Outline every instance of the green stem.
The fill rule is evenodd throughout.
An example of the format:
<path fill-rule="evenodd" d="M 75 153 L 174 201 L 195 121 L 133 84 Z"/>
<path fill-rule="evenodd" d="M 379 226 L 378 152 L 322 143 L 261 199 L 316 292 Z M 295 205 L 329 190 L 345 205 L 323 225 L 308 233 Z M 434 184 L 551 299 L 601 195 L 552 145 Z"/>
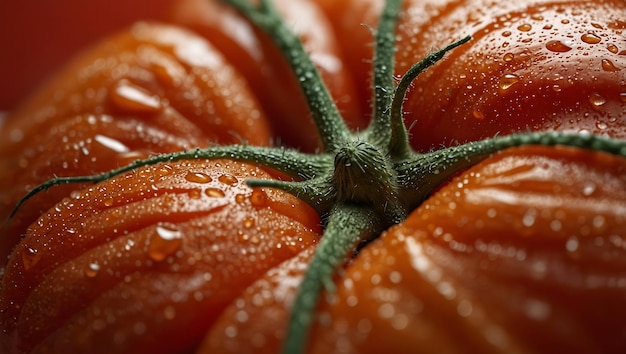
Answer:
<path fill-rule="evenodd" d="M 302 200 L 315 209 L 319 214 L 323 215 L 329 212 L 336 200 L 336 193 L 330 181 L 323 177 L 300 182 L 283 181 L 270 179 L 251 179 L 247 180 L 247 184 L 251 187 L 267 187 L 282 190 Z"/>
<path fill-rule="evenodd" d="M 467 42 L 472 38 L 467 36 L 437 51 L 430 54 L 410 68 L 401 79 L 396 89 L 391 106 L 391 143 L 392 145 L 390 150 L 393 156 L 397 156 L 401 158 L 407 157 L 411 150 L 408 140 L 407 131 L 404 123 L 402 110 L 405 97 L 411 82 L 416 79 L 419 74 L 442 59 L 445 54 L 451 50 Z"/>
<path fill-rule="evenodd" d="M 333 276 L 338 268 L 349 258 L 359 242 L 370 240 L 383 231 L 383 225 L 376 214 L 366 207 L 350 204 L 340 204 L 331 211 L 328 225 L 310 263 L 304 278 L 298 290 L 291 313 L 286 340 L 283 352 L 289 354 L 303 352 L 307 341 L 307 336 L 314 317 L 315 309 L 322 291 L 322 285 L 329 291 L 334 291 Z"/>
<path fill-rule="evenodd" d="M 141 160 L 137 160 L 126 166 L 99 174 L 86 176 L 60 177 L 51 179 L 35 187 L 19 200 L 9 217 L 9 221 L 24 203 L 34 195 L 57 185 L 88 182 L 97 183 L 136 169 L 145 166 L 182 160 L 227 158 L 259 164 L 272 168 L 296 178 L 300 178 L 305 180 L 312 179 L 325 173 L 332 168 L 333 162 L 330 157 L 323 155 L 309 155 L 291 149 L 262 147 L 243 145 L 234 145 L 230 146 L 217 146 L 205 149 L 198 149 L 157 155 Z"/>
<path fill-rule="evenodd" d="M 224 0 L 235 7 L 254 23 L 260 29 L 269 34 L 290 65 L 297 78 L 306 99 L 314 121 L 318 129 L 324 151 L 332 151 L 348 139 L 350 133 L 318 71 L 300 40 L 288 27 L 282 18 L 277 13 L 269 0 L 262 1 L 260 7 L 255 7 L 247 0 Z"/>
<path fill-rule="evenodd" d="M 395 167 L 399 177 L 400 193 L 409 209 L 417 207 L 428 195 L 432 190 L 455 174 L 464 169 L 468 168 L 493 154 L 511 147 L 530 145 L 555 146 L 557 145 L 574 147 L 603 152 L 626 157 L 626 142 L 622 140 L 612 139 L 590 134 L 575 134 L 559 132 L 539 132 L 535 133 L 517 134 L 473 142 L 432 152 L 427 154 L 416 154 L 411 158 L 399 163 Z"/>
<path fill-rule="evenodd" d="M 376 31 L 374 57 L 373 82 L 374 97 L 373 118 L 372 122 L 368 130 L 371 140 L 376 140 L 378 146 L 388 146 L 391 138 L 390 129 L 390 117 L 389 113 L 395 90 L 394 70 L 395 40 L 395 29 L 401 6 L 401 0 L 389 0 L 386 3 L 381 15 Z"/>

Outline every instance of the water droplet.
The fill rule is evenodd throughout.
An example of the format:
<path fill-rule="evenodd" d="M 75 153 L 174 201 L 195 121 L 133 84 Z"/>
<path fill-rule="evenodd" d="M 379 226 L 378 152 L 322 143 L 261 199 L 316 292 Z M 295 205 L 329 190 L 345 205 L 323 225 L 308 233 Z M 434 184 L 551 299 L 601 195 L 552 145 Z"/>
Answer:
<path fill-rule="evenodd" d="M 582 191 L 584 196 L 589 196 L 595 192 L 596 188 L 596 184 L 592 182 L 588 182 L 583 186 L 583 190 Z"/>
<path fill-rule="evenodd" d="M 502 90 L 506 90 L 518 82 L 519 82 L 520 78 L 516 75 L 512 74 L 505 74 L 504 76 L 500 78 L 499 85 L 499 86 Z"/>
<path fill-rule="evenodd" d="M 593 33 L 586 33 L 581 36 L 581 40 L 586 43 L 591 44 L 596 44 L 600 42 L 601 42 L 601 37 Z"/>
<path fill-rule="evenodd" d="M 560 23 L 564 24 L 568 24 L 571 22 L 567 19 L 564 19 L 560 21 L 562 22 Z"/>
<path fill-rule="evenodd" d="M 594 108 L 599 108 L 606 103 L 606 99 L 599 94 L 597 93 L 592 93 L 589 98 L 589 102 L 591 103 Z"/>
<path fill-rule="evenodd" d="M 504 53 L 503 60 L 506 62 L 511 62 L 514 58 L 514 54 L 510 53 L 506 53 L 505 55 Z"/>
<path fill-rule="evenodd" d="M 216 188 L 208 188 L 205 190 L 205 194 L 209 197 L 214 198 L 220 198 L 225 197 L 225 192 L 220 189 Z"/>
<path fill-rule="evenodd" d="M 105 147 L 115 152 L 120 153 L 126 153 L 130 151 L 130 148 L 121 142 L 117 140 L 103 135 L 97 134 L 94 138 L 95 142 L 96 141 Z"/>
<path fill-rule="evenodd" d="M 219 181 L 224 184 L 232 186 L 236 185 L 238 183 L 238 179 L 235 176 L 229 175 L 224 174 L 219 177 L 218 178 Z"/>
<path fill-rule="evenodd" d="M 562 87 L 558 84 L 553 84 L 552 86 L 552 90 L 556 92 L 560 92 L 562 91 Z"/>
<path fill-rule="evenodd" d="M 620 94 L 620 98 L 622 102 L 626 102 L 626 92 L 621 92 Z"/>
<path fill-rule="evenodd" d="M 190 198 L 193 199 L 200 199 L 202 195 L 202 191 L 198 189 L 192 189 L 194 190 L 189 190 L 187 193 Z"/>
<path fill-rule="evenodd" d="M 243 221 L 243 226 L 246 228 L 250 228 L 255 225 L 255 221 L 254 219 L 250 217 L 246 217 Z"/>
<path fill-rule="evenodd" d="M 611 53 L 616 54 L 619 52 L 619 48 L 616 45 L 612 44 L 608 44 L 607 47 L 607 51 L 608 49 Z"/>
<path fill-rule="evenodd" d="M 600 130 L 604 130 L 608 128 L 608 127 L 607 123 L 599 121 L 596 122 L 596 127 Z"/>
<path fill-rule="evenodd" d="M 263 207 L 267 205 L 268 201 L 268 197 L 266 193 L 261 189 L 255 189 L 250 196 L 250 201 L 253 206 L 258 207 Z"/>
<path fill-rule="evenodd" d="M 612 72 L 621 70 L 620 68 L 616 67 L 612 61 L 607 59 L 602 59 L 601 64 L 604 71 Z"/>
<path fill-rule="evenodd" d="M 238 193 L 240 194 L 236 194 L 235 199 L 236 202 L 239 203 L 243 203 L 245 201 L 246 197 L 244 194 Z"/>
<path fill-rule="evenodd" d="M 504 31 L 503 33 L 502 31 L 502 36 L 507 37 L 511 36 L 512 32 L 511 34 L 511 31 Z"/>
<path fill-rule="evenodd" d="M 626 20 L 616 20 L 608 24 L 608 27 L 612 29 L 626 29 Z"/>
<path fill-rule="evenodd" d="M 23 245 L 24 249 L 21 256 L 22 263 L 24 267 L 25 270 L 27 271 L 33 268 L 40 260 L 42 256 L 42 254 L 36 249 L 26 245 Z"/>
<path fill-rule="evenodd" d="M 162 261 L 175 252 L 182 246 L 182 233 L 177 226 L 171 224 L 163 225 L 157 225 L 155 233 L 151 237 L 149 241 L 148 252 L 150 258 L 155 261 Z"/>
<path fill-rule="evenodd" d="M 543 26 L 544 31 L 545 30 L 549 30 L 553 28 L 553 25 L 551 24 L 547 24 Z"/>
<path fill-rule="evenodd" d="M 473 117 L 479 120 L 483 120 L 485 117 L 484 113 L 483 113 L 479 110 L 478 109 L 474 109 L 472 112 Z"/>
<path fill-rule="evenodd" d="M 208 175 L 204 173 L 200 172 L 188 172 L 185 178 L 187 181 L 195 183 L 204 184 L 208 183 L 212 181 L 212 178 Z"/>
<path fill-rule="evenodd" d="M 84 275 L 90 278 L 94 278 L 98 273 L 100 269 L 100 268 L 99 264 L 95 263 L 89 263 L 85 269 L 84 270 Z"/>
<path fill-rule="evenodd" d="M 525 213 L 523 216 L 522 220 L 522 224 L 527 227 L 529 227 L 533 226 L 536 220 L 537 215 L 537 211 L 533 208 L 529 208 Z"/>
<path fill-rule="evenodd" d="M 119 108 L 131 112 L 154 112 L 159 110 L 161 106 L 159 97 L 150 93 L 150 92 L 143 88 L 135 85 L 126 80 L 123 80 L 118 83 L 111 93 L 112 102 Z"/>
<path fill-rule="evenodd" d="M 523 32 L 527 32 L 531 30 L 532 28 L 533 27 L 529 24 L 523 24 L 519 26 L 518 25 L 517 29 Z"/>
<path fill-rule="evenodd" d="M 566 45 L 560 41 L 558 40 L 553 40 L 546 43 L 546 48 L 551 51 L 556 52 L 567 52 L 571 50 L 572 48 Z"/>
<path fill-rule="evenodd" d="M 570 237 L 566 242 L 565 247 L 568 252 L 575 252 L 578 250 L 579 246 L 579 242 L 577 238 L 575 237 Z"/>
<path fill-rule="evenodd" d="M 162 164 L 161 166 L 160 164 L 156 171 L 160 176 L 166 176 L 171 174 L 173 170 L 173 167 L 170 165 L 166 164 Z"/>

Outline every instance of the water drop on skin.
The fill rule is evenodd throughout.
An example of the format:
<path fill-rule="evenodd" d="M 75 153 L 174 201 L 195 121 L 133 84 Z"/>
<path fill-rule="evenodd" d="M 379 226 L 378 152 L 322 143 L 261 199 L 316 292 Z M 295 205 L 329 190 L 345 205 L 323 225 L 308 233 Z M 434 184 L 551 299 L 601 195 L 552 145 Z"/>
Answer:
<path fill-rule="evenodd" d="M 111 92 L 111 100 L 116 107 L 125 111 L 132 112 L 155 112 L 161 109 L 160 98 L 157 96 L 152 94 L 143 88 L 135 85 L 125 80 L 119 82 Z"/>
<path fill-rule="evenodd" d="M 589 44 L 596 44 L 600 42 L 601 42 L 601 37 L 598 36 L 598 35 L 591 33 L 586 33 L 581 36 L 581 40 L 586 43 Z"/>
<path fill-rule="evenodd" d="M 149 239 L 148 254 L 151 259 L 155 261 L 161 261 L 173 254 L 182 246 L 182 232 L 174 225 L 158 225 L 155 231 Z"/>
<path fill-rule="evenodd" d="M 188 181 L 194 183 L 204 184 L 208 183 L 212 181 L 212 178 L 208 175 L 201 172 L 188 172 L 185 178 Z"/>
<path fill-rule="evenodd" d="M 561 53 L 570 51 L 572 48 L 560 41 L 556 40 L 553 40 L 546 43 L 546 48 L 551 51 Z"/>
<path fill-rule="evenodd" d="M 616 67 L 612 61 L 607 59 L 602 59 L 601 64 L 603 70 L 609 72 L 621 71 L 620 70 L 620 68 Z"/>
<path fill-rule="evenodd" d="M 520 78 L 516 75 L 512 74 L 505 74 L 504 76 L 500 78 L 499 85 L 500 89 L 505 90 L 509 89 L 512 86 L 518 82 L 519 82 Z"/>
<path fill-rule="evenodd" d="M 128 153 L 130 150 L 130 148 L 121 142 L 115 139 L 102 135 L 99 134 L 94 137 L 94 140 L 101 144 L 103 146 L 117 153 Z"/>
<path fill-rule="evenodd" d="M 589 96 L 589 101 L 594 108 L 599 108 L 605 104 L 606 103 L 606 99 L 599 94 L 597 93 L 592 93 L 590 97 Z"/>
<path fill-rule="evenodd" d="M 238 183 L 238 179 L 236 177 L 229 175 L 221 175 L 218 179 L 220 182 L 226 185 L 234 186 L 235 185 Z"/>
<path fill-rule="evenodd" d="M 27 271 L 34 267 L 39 261 L 41 259 L 42 255 L 37 249 L 24 245 L 24 249 L 21 257 L 24 268 Z"/>
<path fill-rule="evenodd" d="M 256 207 L 262 207 L 267 205 L 268 199 L 267 195 L 263 190 L 259 189 L 255 189 L 252 193 L 249 199 L 250 199 L 251 204 Z"/>
<path fill-rule="evenodd" d="M 221 198 L 225 197 L 225 193 L 221 189 L 215 188 L 209 188 L 205 190 L 205 194 L 209 197 L 214 198 Z"/>
<path fill-rule="evenodd" d="M 85 269 L 84 272 L 85 276 L 86 276 L 89 278 L 94 278 L 98 273 L 100 269 L 100 268 L 99 264 L 95 263 L 89 263 Z"/>

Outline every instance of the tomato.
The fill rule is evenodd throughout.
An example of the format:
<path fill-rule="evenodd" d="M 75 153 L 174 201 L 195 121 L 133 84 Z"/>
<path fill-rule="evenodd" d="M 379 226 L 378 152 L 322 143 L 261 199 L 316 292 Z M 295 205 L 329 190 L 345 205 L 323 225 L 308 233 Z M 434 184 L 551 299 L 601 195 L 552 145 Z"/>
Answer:
<path fill-rule="evenodd" d="M 191 348 L 225 306 L 253 280 L 275 265 L 295 255 L 299 249 L 315 243 L 319 235 L 319 218 L 311 208 L 293 196 L 272 190 L 252 190 L 245 185 L 245 179 L 253 176 L 257 178 L 281 177 L 248 164 L 218 161 L 191 161 L 148 167 L 97 186 L 84 189 L 61 202 L 30 226 L 8 265 L 3 282 L 3 339 L 22 351 L 76 352 L 81 351 L 109 353 L 112 347 L 93 347 L 94 343 L 112 341 L 117 351 L 140 352 L 171 352 Z M 157 339 L 174 335 L 177 339 L 166 344 Z M 16 339 L 5 337 L 16 331 L 21 335 Z M 72 237 L 71 246 L 66 242 L 65 237 Z M 59 217 L 69 222 L 58 223 Z"/>
<path fill-rule="evenodd" d="M 270 143 L 271 130 L 259 105 L 242 77 L 208 42 L 194 34 L 176 27 L 144 23 L 139 23 L 130 29 L 95 47 L 71 63 L 55 78 L 49 82 L 14 112 L 4 125 L 0 142 L 1 167 L 5 172 L 0 177 L 1 217 L 6 218 L 17 201 L 27 189 L 56 175 L 81 175 L 105 171 L 125 164 L 140 157 L 160 152 L 171 152 L 214 143 L 235 143 L 242 139 L 256 145 L 266 145 Z M 29 206 L 12 221 L 0 246 L 0 257 L 5 257 L 28 225 L 41 213 L 63 198 L 72 188 L 62 188 L 47 195 L 33 207 Z M 40 126 L 50 127 L 43 131 Z"/>
<path fill-rule="evenodd" d="M 211 1 L 179 0 L 166 17 L 170 23 L 140 22 L 89 47 L 10 113 L 0 131 L 0 217 L 7 218 L 27 191 L 55 177 L 95 175 L 141 160 L 133 170 L 105 175 L 94 185 L 63 178 L 28 199 L 2 227 L 0 287 L 0 351 L 11 353 L 46 352 L 158 353 L 275 352 L 299 337 L 297 345 L 311 352 L 449 352 L 622 352 L 626 347 L 624 312 L 626 212 L 626 130 L 624 124 L 622 33 L 624 2 L 440 0 L 405 2 L 398 18 L 394 75 L 399 76 L 433 50 L 471 33 L 471 41 L 451 51 L 414 81 L 404 99 L 403 113 L 411 140 L 404 139 L 391 110 L 372 107 L 372 53 L 378 20 L 385 1 L 278 1 L 278 8 L 320 72 L 319 83 L 305 60 L 286 60 L 268 30 L 278 19 L 259 10 L 255 26 L 231 8 Z M 297 82 L 314 85 L 311 95 L 328 95 L 338 107 L 308 105 Z M 597 134 L 539 134 L 480 141 L 484 138 L 529 130 L 583 131 Z M 379 103 L 394 89 L 383 82 L 376 90 Z M 177 158 L 186 149 L 199 158 Z M 419 152 L 448 147 L 428 155 Z M 373 117 L 375 129 L 365 125 Z"/>
<path fill-rule="evenodd" d="M 404 106 L 406 123 L 411 129 L 413 147 L 422 151 L 524 130 L 549 130 L 582 131 L 622 138 L 626 137 L 626 101 L 625 97 L 626 43 L 622 37 L 626 26 L 622 15 L 626 4 L 622 1 L 576 1 L 572 2 L 529 0 L 511 2 L 486 0 L 444 0 L 440 1 L 407 1 L 399 24 L 396 74 L 401 75 L 411 66 L 433 50 L 466 35 L 472 35 L 471 45 L 463 46 L 448 54 L 447 61 L 430 69 L 414 82 Z M 369 30 L 356 28 L 360 22 L 374 26 L 377 22 L 378 10 L 384 1 L 378 0 L 334 2 L 320 1 L 331 15 L 340 41 L 354 63 L 367 63 L 372 50 Z M 366 93 L 372 65 L 353 66 L 358 84 Z M 344 13 L 356 14 L 348 17 L 337 15 Z"/>
<path fill-rule="evenodd" d="M 625 308 L 619 306 L 626 298 L 623 288 L 626 250 L 623 243 L 626 224 L 624 159 L 583 151 L 537 147 L 528 147 L 506 151 L 457 176 L 410 215 L 404 223 L 390 229 L 367 247 L 339 274 L 336 293 L 328 294 L 320 304 L 310 353 L 343 352 L 371 353 L 412 351 L 416 348 L 425 352 L 521 352 L 619 352 L 625 348 L 624 325 Z M 230 304 L 204 339 L 201 353 L 277 352 L 284 338 L 284 330 L 295 291 L 310 260 L 310 249 L 269 272 Z M 245 322 L 241 320 L 241 313 L 247 314 Z"/>
<path fill-rule="evenodd" d="M 303 95 L 299 94 L 297 80 L 282 55 L 268 38 L 263 35 L 259 38 L 254 35 L 255 29 L 233 9 L 214 1 L 196 0 L 182 0 L 177 2 L 173 8 L 171 17 L 174 22 L 196 31 L 208 39 L 233 63 L 240 69 L 263 106 L 268 116 L 272 117 L 279 142 L 308 151 L 313 151 L 319 147 L 319 139 L 312 133 L 315 129 L 312 120 L 304 118 L 310 115 Z M 358 101 L 346 64 L 328 21 L 312 1 L 276 1 L 278 8 L 285 17 L 291 21 L 291 26 L 302 39 L 345 119 L 352 128 L 362 128 L 367 120 L 358 105 Z M 308 16 L 300 16 L 304 12 Z"/>

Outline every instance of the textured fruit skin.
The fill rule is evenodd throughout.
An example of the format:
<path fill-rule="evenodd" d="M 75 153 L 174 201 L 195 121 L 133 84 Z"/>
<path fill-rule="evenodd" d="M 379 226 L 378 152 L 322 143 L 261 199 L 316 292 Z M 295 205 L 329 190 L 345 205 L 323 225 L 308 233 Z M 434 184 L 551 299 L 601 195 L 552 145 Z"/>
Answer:
<path fill-rule="evenodd" d="M 625 159 L 584 151 L 535 147 L 509 150 L 479 164 L 451 180 L 399 225 L 393 227 L 362 250 L 338 277 L 336 292 L 326 294 L 318 309 L 317 325 L 312 332 L 311 353 L 346 352 L 363 353 L 404 352 L 419 348 L 425 352 L 478 353 L 494 352 L 521 353 L 526 352 L 549 353 L 557 351 L 619 353 L 626 348 L 624 309 L 617 305 L 626 299 L 623 287 L 626 251 L 623 244 L 626 227 Z M 253 351 L 267 353 L 279 351 L 291 302 L 310 255 L 304 253 L 268 273 L 245 291 L 224 313 L 205 339 L 202 353 Z M 240 337 L 228 338 L 227 331 L 236 331 Z M 248 314 L 245 322 L 240 321 L 240 313 Z"/>
<path fill-rule="evenodd" d="M 67 176 L 86 175 L 108 171 L 149 155 L 207 146 L 211 143 L 230 144 L 246 141 L 255 145 L 270 145 L 271 129 L 256 99 L 241 76 L 209 42 L 191 32 L 174 26 L 142 22 L 94 47 L 77 58 L 12 113 L 0 132 L 0 167 L 5 172 L 0 175 L 0 218 L 6 219 L 20 197 L 33 186 L 59 175 Z M 38 196 L 9 222 L 4 224 L 3 241 L 0 245 L 0 256 L 3 260 L 28 225 L 39 215 L 74 190 L 77 186 L 61 186 Z"/>
<path fill-rule="evenodd" d="M 287 178 L 268 168 L 226 160 L 193 160 L 146 167 L 95 185 L 60 185 L 27 201 L 9 224 L 1 225 L 0 353 L 85 351 L 90 353 L 253 352 L 276 353 L 281 348 L 294 294 L 322 232 L 320 217 L 300 200 L 283 192 L 245 187 L 245 178 Z M 526 147 L 501 152 L 458 175 L 435 191 L 409 218 L 363 247 L 336 277 L 337 292 L 323 294 L 311 336 L 310 352 L 459 352 L 623 352 L 626 348 L 623 306 L 625 299 L 626 161 L 600 153 L 562 148 Z M 0 217 L 7 217 L 18 199 L 30 188 L 57 175 L 70 176 L 100 173 L 157 153 L 241 142 L 266 146 L 281 142 L 315 151 L 319 143 L 289 71 L 270 42 L 229 10 L 206 1 L 178 0 L 167 19 L 180 25 L 140 22 L 82 53 L 9 115 L 0 130 Z M 424 151 L 481 138 L 527 130 L 582 130 L 625 139 L 624 110 L 623 1 L 494 1 L 408 0 L 398 28 L 397 76 L 424 55 L 469 33 L 474 37 L 416 80 L 406 100 L 405 119 L 415 148 Z M 364 24 L 375 26 L 382 0 L 278 2 L 299 32 L 351 127 L 362 127 L 368 119 L 373 34 Z M 552 33 L 573 49 L 566 51 L 545 34 Z M 241 30 L 246 36 L 234 38 L 226 22 Z M 316 20 L 296 21 L 303 8 Z"/>
<path fill-rule="evenodd" d="M 526 130 L 588 131 L 597 134 L 621 138 L 626 137 L 626 101 L 625 96 L 626 45 L 622 37 L 626 26 L 623 20 L 626 3 L 618 0 L 539 1 L 448 0 L 422 1 L 405 1 L 405 10 L 400 20 L 397 39 L 396 74 L 401 75 L 412 65 L 434 50 L 466 35 L 473 36 L 471 42 L 447 54 L 447 59 L 425 72 L 415 81 L 404 105 L 406 123 L 411 129 L 413 148 L 424 152 L 438 148 Z M 340 42 L 348 55 L 348 60 L 358 65 L 351 66 L 362 97 L 368 97 L 371 62 L 372 47 L 366 39 L 372 35 L 364 28 L 358 31 L 359 22 L 376 26 L 379 11 L 384 1 L 378 0 L 335 2 L 320 0 L 327 12 L 356 14 L 348 17 L 331 16 Z"/>
<path fill-rule="evenodd" d="M 244 184 L 247 178 L 281 178 L 258 167 L 226 160 L 203 161 L 199 160 L 147 167 L 82 190 L 65 199 L 31 225 L 15 250 L 3 276 L 0 297 L 2 312 L 2 342 L 14 348 L 10 352 L 91 352 L 168 353 L 191 349 L 227 305 L 252 282 L 274 266 L 296 255 L 299 250 L 316 243 L 321 232 L 319 218 L 311 208 L 296 198 L 281 191 L 257 189 L 253 191 Z M 161 342 L 161 338 L 174 335 L 176 340 Z"/>

